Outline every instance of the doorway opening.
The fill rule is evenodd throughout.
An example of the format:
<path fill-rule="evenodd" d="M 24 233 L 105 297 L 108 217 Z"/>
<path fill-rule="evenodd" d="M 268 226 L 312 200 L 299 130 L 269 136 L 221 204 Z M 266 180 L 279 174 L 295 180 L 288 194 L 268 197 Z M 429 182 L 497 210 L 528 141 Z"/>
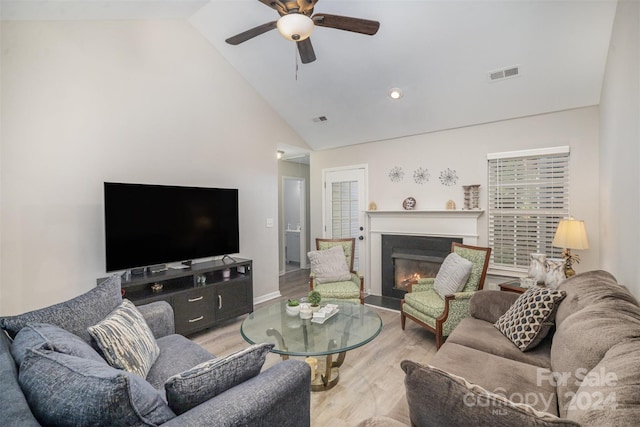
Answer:
<path fill-rule="evenodd" d="M 305 179 L 296 177 L 283 177 L 282 187 L 283 201 L 283 221 L 284 265 L 282 271 L 285 273 L 298 270 L 302 268 L 307 268 L 306 247 L 306 183 Z"/>

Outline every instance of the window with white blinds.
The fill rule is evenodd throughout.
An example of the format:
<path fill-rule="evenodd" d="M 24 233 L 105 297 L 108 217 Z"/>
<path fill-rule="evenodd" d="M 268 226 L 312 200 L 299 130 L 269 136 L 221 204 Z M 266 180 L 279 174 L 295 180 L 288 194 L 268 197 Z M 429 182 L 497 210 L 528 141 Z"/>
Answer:
<path fill-rule="evenodd" d="M 569 216 L 569 147 L 556 147 L 546 149 L 488 154 L 488 199 L 489 245 L 492 249 L 491 262 L 493 268 L 506 270 L 521 271 L 526 270 L 530 261 L 530 253 L 545 253 L 549 257 L 560 257 L 562 249 L 553 247 L 552 242 L 559 220 Z"/>
<path fill-rule="evenodd" d="M 345 238 L 358 237 L 359 229 L 359 212 L 358 189 L 358 181 L 333 182 L 331 190 L 332 192 L 332 234 L 332 238 Z M 358 270 L 358 245 L 356 245 L 354 255 L 354 270 Z"/>

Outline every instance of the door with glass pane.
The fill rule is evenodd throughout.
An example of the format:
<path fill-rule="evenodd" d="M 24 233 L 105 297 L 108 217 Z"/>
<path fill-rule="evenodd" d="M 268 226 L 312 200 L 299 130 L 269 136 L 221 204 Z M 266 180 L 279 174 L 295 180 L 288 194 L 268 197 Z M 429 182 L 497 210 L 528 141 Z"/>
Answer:
<path fill-rule="evenodd" d="M 328 170 L 324 172 L 324 238 L 344 238 L 353 237 L 357 240 L 354 256 L 354 271 L 366 272 L 366 254 L 364 238 L 366 191 L 366 171 L 364 167 L 356 167 L 352 169 Z"/>

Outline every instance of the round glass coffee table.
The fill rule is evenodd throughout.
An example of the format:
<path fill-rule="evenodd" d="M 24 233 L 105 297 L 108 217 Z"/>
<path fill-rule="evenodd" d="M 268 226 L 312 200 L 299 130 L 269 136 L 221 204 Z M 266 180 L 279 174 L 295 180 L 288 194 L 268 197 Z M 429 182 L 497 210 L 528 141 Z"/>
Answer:
<path fill-rule="evenodd" d="M 357 348 L 373 340 L 382 330 L 382 320 L 376 312 L 364 305 L 345 302 L 331 302 L 338 306 L 338 312 L 323 323 L 316 323 L 315 319 L 303 320 L 297 315 L 293 316 L 286 312 L 286 300 L 257 309 L 244 320 L 241 326 L 241 333 L 244 339 L 251 344 L 260 343 L 274 343 L 273 352 L 286 359 L 290 356 L 301 356 L 306 357 L 325 356 L 324 364 L 319 360 L 316 377 L 312 382 L 312 391 L 322 391 L 330 389 L 339 382 L 339 367 L 343 364 L 347 351 Z"/>

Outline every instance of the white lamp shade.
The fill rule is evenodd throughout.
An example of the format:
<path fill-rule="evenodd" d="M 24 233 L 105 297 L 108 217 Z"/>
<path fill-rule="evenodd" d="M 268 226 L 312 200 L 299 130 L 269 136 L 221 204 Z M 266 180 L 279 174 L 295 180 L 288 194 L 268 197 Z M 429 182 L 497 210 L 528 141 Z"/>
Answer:
<path fill-rule="evenodd" d="M 309 37 L 314 28 L 313 20 L 304 14 L 296 13 L 291 13 L 281 17 L 277 22 L 277 27 L 280 34 L 287 39 L 293 41 L 300 41 Z"/>
<path fill-rule="evenodd" d="M 588 240 L 584 223 L 584 221 L 570 218 L 571 219 L 566 219 L 560 220 L 553 240 L 552 245 L 556 247 L 581 250 L 589 248 Z"/>

